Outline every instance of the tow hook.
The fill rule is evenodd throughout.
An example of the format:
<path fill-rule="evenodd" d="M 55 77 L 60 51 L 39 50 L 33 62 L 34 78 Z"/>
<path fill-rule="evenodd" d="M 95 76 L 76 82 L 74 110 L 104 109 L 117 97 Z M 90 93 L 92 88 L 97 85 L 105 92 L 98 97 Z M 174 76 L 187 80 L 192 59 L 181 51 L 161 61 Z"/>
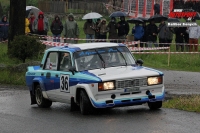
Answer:
<path fill-rule="evenodd" d="M 152 95 L 150 91 L 148 89 L 146 92 L 146 95 L 148 95 L 148 98 L 151 99 L 155 99 L 155 95 Z"/>

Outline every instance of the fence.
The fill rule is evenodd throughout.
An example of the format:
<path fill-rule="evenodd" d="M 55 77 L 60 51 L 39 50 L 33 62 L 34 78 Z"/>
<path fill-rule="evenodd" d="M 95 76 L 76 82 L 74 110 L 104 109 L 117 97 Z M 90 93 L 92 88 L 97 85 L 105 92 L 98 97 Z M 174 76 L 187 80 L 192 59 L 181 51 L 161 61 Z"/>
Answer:
<path fill-rule="evenodd" d="M 97 1 L 93 2 L 95 1 L 72 1 L 74 2 L 69 2 L 68 5 L 68 11 L 66 12 L 80 13 L 87 14 L 85 13 L 92 12 L 97 12 L 101 14 L 108 14 L 108 12 L 106 8 L 105 7 L 102 2 Z"/>
<path fill-rule="evenodd" d="M 51 12 L 56 13 L 65 13 L 67 11 L 67 7 L 68 3 L 64 1 L 38 1 L 38 4 L 39 10 L 40 8 L 43 12 L 47 13 Z"/>

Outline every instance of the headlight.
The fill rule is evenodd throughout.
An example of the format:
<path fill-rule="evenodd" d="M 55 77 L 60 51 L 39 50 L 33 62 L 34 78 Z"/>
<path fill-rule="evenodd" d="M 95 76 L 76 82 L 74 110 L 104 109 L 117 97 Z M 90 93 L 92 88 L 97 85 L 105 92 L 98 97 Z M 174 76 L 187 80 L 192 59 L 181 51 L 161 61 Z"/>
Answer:
<path fill-rule="evenodd" d="M 103 82 L 98 84 L 98 90 L 101 91 L 111 90 L 115 89 L 115 86 L 114 81 L 110 81 L 108 82 Z"/>
<path fill-rule="evenodd" d="M 148 83 L 148 85 L 153 85 L 162 84 L 162 76 L 159 76 L 155 77 L 149 77 L 147 81 Z"/>

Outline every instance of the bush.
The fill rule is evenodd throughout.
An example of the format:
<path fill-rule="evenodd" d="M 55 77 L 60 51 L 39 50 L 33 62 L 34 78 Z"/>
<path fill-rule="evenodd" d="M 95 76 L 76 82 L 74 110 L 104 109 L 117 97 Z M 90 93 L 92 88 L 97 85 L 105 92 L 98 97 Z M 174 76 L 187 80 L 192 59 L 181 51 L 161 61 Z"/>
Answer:
<path fill-rule="evenodd" d="M 45 48 L 45 45 L 41 44 L 38 40 L 37 42 L 37 38 L 32 36 L 22 35 L 18 35 L 20 36 L 15 36 L 14 40 L 11 43 L 10 53 L 9 53 L 11 57 L 17 58 L 18 59 L 24 62 L 22 63 L 25 63 L 26 59 L 29 58 L 33 58 L 39 55 L 39 53 L 43 52 Z"/>

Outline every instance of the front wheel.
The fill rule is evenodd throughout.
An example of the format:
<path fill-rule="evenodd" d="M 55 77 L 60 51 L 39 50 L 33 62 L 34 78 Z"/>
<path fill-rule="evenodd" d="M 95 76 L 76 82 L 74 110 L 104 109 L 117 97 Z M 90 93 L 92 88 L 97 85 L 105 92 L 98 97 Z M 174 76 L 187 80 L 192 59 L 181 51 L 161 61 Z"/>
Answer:
<path fill-rule="evenodd" d="M 44 108 L 48 108 L 52 105 L 52 101 L 49 100 L 44 98 L 42 92 L 40 85 L 37 85 L 35 89 L 35 94 L 36 102 L 38 106 L 39 107 Z"/>
<path fill-rule="evenodd" d="M 155 102 L 148 102 L 148 105 L 151 110 L 155 110 L 161 108 L 162 106 L 162 101 L 159 101 Z"/>
<path fill-rule="evenodd" d="M 92 109 L 92 106 L 90 101 L 85 91 L 83 90 L 81 90 L 80 93 L 80 108 L 81 114 L 86 115 L 90 113 Z"/>

